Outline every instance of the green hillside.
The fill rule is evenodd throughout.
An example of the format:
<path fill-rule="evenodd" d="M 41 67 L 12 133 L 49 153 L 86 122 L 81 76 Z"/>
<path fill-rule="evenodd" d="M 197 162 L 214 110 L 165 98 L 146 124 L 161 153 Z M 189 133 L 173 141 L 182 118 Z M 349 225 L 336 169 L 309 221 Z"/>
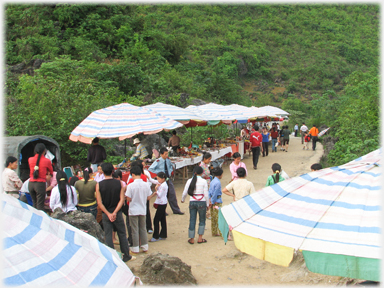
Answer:
<path fill-rule="evenodd" d="M 69 154 L 84 155 L 85 147 L 67 140 L 73 128 L 93 110 L 123 102 L 139 105 L 161 102 L 185 106 L 194 98 L 225 104 L 237 103 L 248 106 L 276 105 L 290 112 L 292 122 L 332 126 L 331 133 L 339 139 L 328 158 L 330 164 L 339 164 L 377 148 L 379 144 L 378 74 L 379 60 L 379 5 L 343 5 L 337 4 L 313 5 L 141 5 L 13 5 L 6 5 L 6 62 L 7 66 L 6 93 L 7 129 L 8 135 L 44 134 L 55 138 Z"/>

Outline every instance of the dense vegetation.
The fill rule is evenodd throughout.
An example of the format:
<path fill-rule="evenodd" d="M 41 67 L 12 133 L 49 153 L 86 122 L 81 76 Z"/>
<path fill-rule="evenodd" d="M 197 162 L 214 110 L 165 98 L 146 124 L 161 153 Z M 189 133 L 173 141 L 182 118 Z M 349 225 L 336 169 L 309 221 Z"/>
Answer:
<path fill-rule="evenodd" d="M 17 74 L 7 71 L 6 86 L 6 130 L 10 136 L 42 134 L 52 137 L 59 142 L 64 153 L 64 161 L 84 159 L 87 146 L 69 141 L 68 136 L 77 124 L 94 110 L 123 102 L 139 105 L 161 102 L 181 105 L 181 93 L 188 94 L 188 102 L 195 98 L 225 104 L 237 103 L 248 106 L 277 105 L 291 113 L 291 127 L 295 122 L 331 126 L 331 134 L 339 139 L 328 158 L 329 165 L 341 164 L 379 147 L 379 99 L 378 95 L 379 35 L 379 5 L 253 5 L 88 5 L 68 4 L 46 5 L 13 5 L 6 5 L 6 64 L 12 66 L 21 63 L 31 66 L 36 58 L 45 60 L 40 68 L 29 74 Z"/>

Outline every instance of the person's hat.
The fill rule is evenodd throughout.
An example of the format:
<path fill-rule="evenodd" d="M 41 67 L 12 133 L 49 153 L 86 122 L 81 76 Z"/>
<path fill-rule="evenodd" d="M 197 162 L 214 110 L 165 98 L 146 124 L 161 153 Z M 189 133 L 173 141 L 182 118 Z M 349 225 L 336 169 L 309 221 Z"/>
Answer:
<path fill-rule="evenodd" d="M 140 141 L 137 137 L 135 140 L 134 138 L 133 144 L 141 143 L 140 142 Z"/>

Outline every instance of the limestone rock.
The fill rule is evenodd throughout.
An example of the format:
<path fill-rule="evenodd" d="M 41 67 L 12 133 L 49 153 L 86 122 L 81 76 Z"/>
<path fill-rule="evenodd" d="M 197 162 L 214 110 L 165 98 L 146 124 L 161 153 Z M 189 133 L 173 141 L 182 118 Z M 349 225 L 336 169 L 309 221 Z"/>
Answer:
<path fill-rule="evenodd" d="M 191 101 L 191 105 L 192 105 L 198 106 L 203 105 L 208 103 L 200 99 L 194 99 L 192 100 Z"/>
<path fill-rule="evenodd" d="M 151 154 L 152 153 L 152 149 L 156 149 L 158 152 L 162 147 L 166 147 L 168 143 L 158 134 L 149 134 L 151 135 L 146 135 L 145 137 L 141 142 L 146 148 L 148 152 L 149 153 Z"/>
<path fill-rule="evenodd" d="M 99 240 L 100 242 L 105 244 L 105 235 L 100 225 L 96 220 L 93 215 L 89 213 L 85 213 L 78 210 L 72 212 L 68 214 L 64 213 L 61 208 L 56 208 L 51 215 L 52 218 L 58 219 L 63 221 L 77 228 L 85 231 Z"/>
<path fill-rule="evenodd" d="M 33 64 L 33 69 L 38 69 L 40 68 L 42 63 L 45 61 L 41 59 L 36 59 Z"/>
<path fill-rule="evenodd" d="M 18 64 L 17 65 L 11 66 L 7 69 L 11 72 L 17 73 L 21 73 L 21 72 L 26 66 L 27 65 L 23 62 Z"/>
<path fill-rule="evenodd" d="M 152 253 L 144 260 L 141 266 L 140 271 L 140 277 L 142 281 L 146 285 L 157 285 L 161 286 L 168 285 L 196 285 L 197 282 L 191 271 L 191 266 L 186 264 L 176 257 L 170 256 L 167 254 L 156 253 Z"/>

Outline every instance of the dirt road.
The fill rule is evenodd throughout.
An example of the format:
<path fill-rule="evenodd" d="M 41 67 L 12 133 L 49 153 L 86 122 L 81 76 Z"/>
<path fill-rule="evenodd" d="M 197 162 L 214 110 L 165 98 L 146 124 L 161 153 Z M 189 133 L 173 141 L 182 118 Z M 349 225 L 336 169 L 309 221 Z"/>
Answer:
<path fill-rule="evenodd" d="M 333 277 L 312 273 L 305 269 L 303 259 L 295 259 L 289 267 L 281 267 L 240 252 L 235 246 L 234 241 L 229 241 L 225 244 L 221 237 L 211 237 L 211 222 L 207 219 L 204 237 L 208 242 L 200 245 L 187 243 L 189 219 L 188 200 L 184 203 L 178 204 L 185 215 L 174 215 L 168 205 L 167 211 L 169 215 L 167 219 L 168 233 L 168 240 L 149 243 L 149 254 L 158 252 L 178 257 L 184 262 L 192 267 L 192 272 L 200 285 L 208 286 L 227 285 L 336 285 L 342 277 Z M 243 160 L 248 170 L 248 180 L 254 183 L 256 191 L 264 187 L 268 177 L 272 172 L 271 167 L 273 163 L 279 163 L 287 174 L 292 178 L 311 171 L 310 166 L 314 163 L 319 162 L 323 150 L 322 145 L 318 142 L 316 151 L 308 150 L 302 150 L 301 139 L 291 136 L 288 152 L 281 151 L 279 146 L 277 153 L 271 153 L 266 157 L 260 157 L 257 171 L 252 168 L 252 155 L 246 155 Z M 139 268 L 147 255 L 141 252 L 135 261 L 126 263 L 138 277 L 139 275 Z M 180 178 L 175 180 L 175 185 L 178 201 L 180 202 L 185 183 Z M 229 165 L 223 164 L 224 173 L 221 182 L 223 187 L 230 181 L 231 177 L 229 170 Z M 223 193 L 223 206 L 232 203 L 232 198 Z M 153 220 L 155 211 L 151 204 L 151 215 Z M 153 203 L 154 197 L 150 201 Z"/>

